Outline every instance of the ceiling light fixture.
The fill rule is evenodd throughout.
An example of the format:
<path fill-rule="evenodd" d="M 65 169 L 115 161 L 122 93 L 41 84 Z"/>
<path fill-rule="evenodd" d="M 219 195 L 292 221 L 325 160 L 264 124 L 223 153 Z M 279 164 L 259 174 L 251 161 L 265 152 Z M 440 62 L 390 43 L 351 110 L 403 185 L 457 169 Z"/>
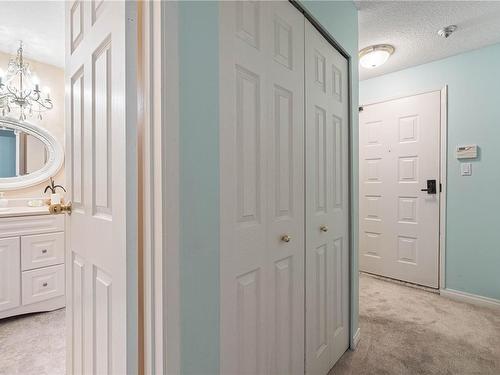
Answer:
<path fill-rule="evenodd" d="M 19 112 L 19 120 L 24 121 L 27 117 L 37 113 L 38 119 L 42 119 L 41 113 L 54 107 L 50 95 L 50 90 L 44 88 L 43 95 L 40 89 L 40 82 L 37 76 L 32 73 L 29 64 L 23 59 L 23 44 L 21 40 L 17 55 L 11 58 L 9 62 L 6 74 L 0 68 L 0 115 L 5 116 L 11 112 L 12 107 L 17 108 Z"/>
<path fill-rule="evenodd" d="M 374 45 L 364 48 L 359 51 L 359 62 L 361 66 L 368 69 L 372 69 L 377 67 L 385 63 L 394 52 L 395 48 L 391 45 L 387 44 L 382 44 L 378 45 Z"/>
<path fill-rule="evenodd" d="M 448 38 L 452 33 L 456 31 L 457 27 L 456 25 L 450 25 L 438 30 L 438 35 L 444 38 Z"/>

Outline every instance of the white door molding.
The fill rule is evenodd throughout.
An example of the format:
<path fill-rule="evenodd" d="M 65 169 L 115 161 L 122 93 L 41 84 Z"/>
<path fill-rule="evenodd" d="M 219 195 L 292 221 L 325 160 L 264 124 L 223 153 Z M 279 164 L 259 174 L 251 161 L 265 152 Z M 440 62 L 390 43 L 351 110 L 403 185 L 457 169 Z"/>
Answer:
<path fill-rule="evenodd" d="M 140 116 L 141 122 L 139 134 L 140 152 L 140 195 L 143 203 L 139 208 L 143 217 L 141 242 L 143 261 L 143 279 L 144 317 L 143 321 L 144 339 L 144 374 L 180 374 L 179 263 L 179 153 L 178 136 L 179 132 L 178 31 L 178 4 L 174 2 L 140 2 L 142 22 L 141 37 L 141 63 L 140 80 L 142 84 L 140 107 Z"/>
<path fill-rule="evenodd" d="M 439 259 L 440 263 L 439 270 L 439 288 L 442 289 L 446 288 L 446 280 L 445 276 L 446 266 L 446 215 L 447 193 L 447 142 L 448 120 L 447 112 L 448 108 L 448 86 L 446 85 L 440 90 L 441 94 L 441 117 L 440 140 L 440 176 L 441 186 L 440 209 L 440 239 L 439 252 L 440 250 Z"/>

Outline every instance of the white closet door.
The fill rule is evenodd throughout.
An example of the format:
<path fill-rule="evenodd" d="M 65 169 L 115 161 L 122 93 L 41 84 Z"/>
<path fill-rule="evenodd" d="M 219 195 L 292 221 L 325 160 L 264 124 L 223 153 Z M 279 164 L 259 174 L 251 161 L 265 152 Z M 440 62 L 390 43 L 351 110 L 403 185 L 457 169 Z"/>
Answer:
<path fill-rule="evenodd" d="M 304 374 L 304 116 L 303 17 L 289 2 L 220 2 L 220 115 L 221 255 L 221 374 Z"/>
<path fill-rule="evenodd" d="M 306 373 L 311 374 L 327 374 L 349 345 L 349 292 L 348 179 L 348 61 L 306 20 L 305 31 L 306 142 Z"/>

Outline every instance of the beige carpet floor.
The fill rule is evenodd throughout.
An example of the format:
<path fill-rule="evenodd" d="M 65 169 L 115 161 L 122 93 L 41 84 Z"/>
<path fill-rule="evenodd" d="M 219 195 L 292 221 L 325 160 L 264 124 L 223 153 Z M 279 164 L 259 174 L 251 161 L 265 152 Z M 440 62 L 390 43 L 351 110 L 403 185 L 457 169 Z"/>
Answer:
<path fill-rule="evenodd" d="M 453 301 L 429 292 L 361 275 L 360 280 L 360 316 L 361 340 L 355 352 L 348 351 L 331 371 L 331 375 L 500 375 L 500 311 Z M 0 375 L 63 375 L 65 363 L 65 309 L 52 312 L 28 315 L 0 320 Z"/>
<path fill-rule="evenodd" d="M 436 294 L 378 279 L 362 274 L 360 278 L 360 318 L 361 340 L 356 351 L 347 351 L 331 372 L 330 375 L 494 375 L 500 375 L 500 310 L 477 307 L 469 304 L 453 301 Z"/>
<path fill-rule="evenodd" d="M 65 308 L 51 312 L 32 314 L 8 318 L 0 320 L 0 375 L 12 375 L 16 374 L 29 375 L 65 375 Z"/>

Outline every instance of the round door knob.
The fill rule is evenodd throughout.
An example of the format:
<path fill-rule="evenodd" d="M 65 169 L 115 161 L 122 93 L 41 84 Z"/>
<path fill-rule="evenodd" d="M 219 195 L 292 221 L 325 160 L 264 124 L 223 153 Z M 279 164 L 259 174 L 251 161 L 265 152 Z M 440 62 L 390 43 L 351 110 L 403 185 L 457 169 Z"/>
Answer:
<path fill-rule="evenodd" d="M 46 254 L 47 253 L 47 249 L 42 249 L 42 254 Z"/>
<path fill-rule="evenodd" d="M 291 236 L 289 235 L 284 235 L 281 237 L 281 241 L 285 242 L 287 243 L 291 241 Z"/>
<path fill-rule="evenodd" d="M 326 225 L 321 225 L 320 227 L 320 231 L 325 232 L 329 231 L 328 230 L 328 226 Z"/>
<path fill-rule="evenodd" d="M 47 281 L 46 283 L 45 281 L 42 285 L 43 287 L 47 287 L 48 285 Z"/>

